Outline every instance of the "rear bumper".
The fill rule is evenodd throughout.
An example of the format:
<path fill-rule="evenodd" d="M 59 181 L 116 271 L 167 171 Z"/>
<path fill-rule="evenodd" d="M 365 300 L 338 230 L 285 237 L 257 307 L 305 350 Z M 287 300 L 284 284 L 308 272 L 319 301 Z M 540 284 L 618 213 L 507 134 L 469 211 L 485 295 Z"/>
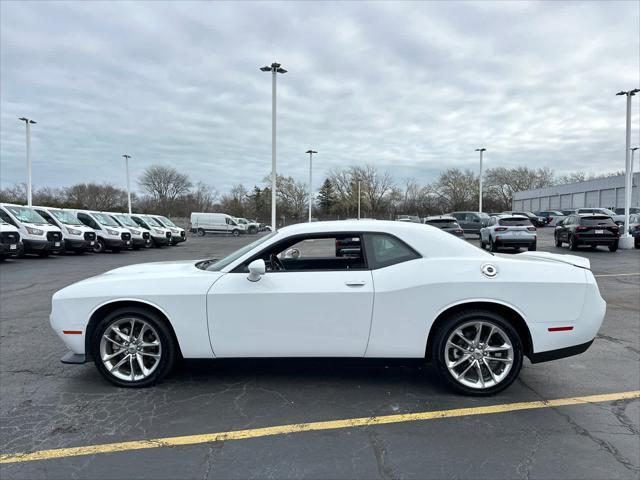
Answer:
<path fill-rule="evenodd" d="M 526 247 L 536 243 L 538 238 L 532 237 L 530 238 L 497 238 L 494 242 L 497 246 L 514 247 Z"/>
<path fill-rule="evenodd" d="M 575 235 L 575 237 L 578 245 L 611 245 L 619 241 L 619 237 L 608 236 L 606 237 L 584 237 Z"/>
<path fill-rule="evenodd" d="M 538 363 L 560 359 L 580 354 L 586 351 L 592 344 L 594 340 L 591 340 L 582 344 L 544 352 L 532 354 L 529 357 L 531 363 Z"/>

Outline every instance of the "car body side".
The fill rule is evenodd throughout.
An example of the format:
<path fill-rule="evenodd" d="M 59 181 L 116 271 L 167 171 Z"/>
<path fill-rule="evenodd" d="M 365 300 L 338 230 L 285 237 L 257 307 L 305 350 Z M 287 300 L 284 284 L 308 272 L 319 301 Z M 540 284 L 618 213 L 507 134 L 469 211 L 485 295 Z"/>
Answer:
<path fill-rule="evenodd" d="M 514 322 L 522 322 L 528 331 L 524 343 L 531 341 L 528 355 L 580 345 L 593 340 L 600 326 L 606 307 L 591 271 L 542 255 L 521 254 L 516 257 L 490 254 L 434 227 L 400 222 L 370 222 L 356 227 L 359 232 L 391 232 L 421 254 L 420 258 L 369 271 L 374 291 L 374 299 L 364 353 L 358 356 L 385 358 L 424 358 L 433 324 L 446 313 L 463 305 L 507 309 Z M 135 265 L 114 270 L 67 287 L 54 295 L 51 319 L 52 327 L 75 354 L 85 354 L 87 327 L 93 315 L 122 303 L 137 302 L 155 309 L 169 321 L 185 358 L 210 358 L 223 356 L 213 348 L 212 335 L 221 319 L 234 319 L 236 312 L 216 308 L 216 284 L 223 276 L 230 275 L 246 281 L 246 273 L 233 273 L 234 269 L 259 251 L 290 235 L 305 231 L 305 227 L 292 226 L 282 230 L 268 241 L 245 254 L 218 272 L 201 270 L 195 266 L 196 262 L 167 262 Z M 277 341 L 284 341 L 269 335 L 269 318 L 267 314 L 258 331 L 250 331 L 254 337 L 271 344 L 257 356 L 280 356 Z M 334 224 L 327 227 L 327 231 L 356 231 L 352 222 L 317 222 Z M 487 277 L 482 270 L 487 263 L 493 265 L 498 273 L 493 277 Z M 548 328 L 572 326 L 572 331 L 550 332 Z M 539 298 L 545 298 L 544 305 L 555 304 L 553 311 L 541 307 Z M 297 272 L 278 272 L 265 275 L 292 275 Z M 247 291 L 260 285 L 247 282 Z M 67 335 L 62 331 L 80 331 L 80 334 Z M 304 311 L 300 311 L 299 319 L 304 320 Z M 395 223 L 395 228 L 388 227 L 387 223 Z"/>

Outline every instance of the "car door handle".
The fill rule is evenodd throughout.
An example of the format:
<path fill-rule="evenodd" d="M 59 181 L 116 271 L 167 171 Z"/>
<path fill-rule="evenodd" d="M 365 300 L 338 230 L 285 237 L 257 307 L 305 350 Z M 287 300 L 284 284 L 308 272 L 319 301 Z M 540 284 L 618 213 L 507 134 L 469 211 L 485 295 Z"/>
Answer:
<path fill-rule="evenodd" d="M 346 281 L 345 284 L 347 286 L 353 286 L 351 287 L 359 286 L 363 286 L 367 283 L 363 280 L 354 280 L 350 281 Z"/>

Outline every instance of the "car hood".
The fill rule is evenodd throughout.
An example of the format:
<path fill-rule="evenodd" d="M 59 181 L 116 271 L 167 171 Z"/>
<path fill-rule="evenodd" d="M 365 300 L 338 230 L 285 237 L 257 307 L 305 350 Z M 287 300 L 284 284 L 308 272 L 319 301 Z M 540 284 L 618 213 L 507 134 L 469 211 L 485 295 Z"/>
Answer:
<path fill-rule="evenodd" d="M 201 260 L 181 260 L 179 261 L 171 261 L 144 263 L 136 264 L 118 268 L 106 272 L 102 275 L 119 275 L 123 274 L 130 275 L 132 274 L 137 275 L 160 273 L 164 275 L 183 272 L 192 272 L 199 269 L 194 265 Z"/>
<path fill-rule="evenodd" d="M 590 269 L 590 263 L 589 259 L 583 257 L 572 255 L 556 254 L 547 252 L 535 251 L 527 251 L 515 255 L 498 254 L 507 258 L 511 258 L 534 261 L 562 263 L 576 266 L 581 268 Z"/>

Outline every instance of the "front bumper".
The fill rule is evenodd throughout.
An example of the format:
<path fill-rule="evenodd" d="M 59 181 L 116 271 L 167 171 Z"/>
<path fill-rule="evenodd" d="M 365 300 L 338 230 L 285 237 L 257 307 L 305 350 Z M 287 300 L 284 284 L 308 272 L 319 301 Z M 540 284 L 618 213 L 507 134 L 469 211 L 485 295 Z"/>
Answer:
<path fill-rule="evenodd" d="M 119 239 L 115 239 L 103 238 L 103 240 L 107 249 L 114 248 L 123 248 L 124 244 L 123 240 Z"/>
<path fill-rule="evenodd" d="M 147 240 L 141 237 L 133 237 L 132 240 L 132 244 L 134 248 L 138 248 L 146 246 Z"/>
<path fill-rule="evenodd" d="M 6 257 L 9 256 L 17 256 L 22 253 L 24 248 L 22 242 L 17 243 L 0 243 L 0 256 Z"/>
<path fill-rule="evenodd" d="M 58 252 L 64 250 L 63 242 L 60 241 L 58 242 L 46 240 L 29 240 L 23 238 L 24 250 L 25 253 L 35 253 L 54 252 Z"/>
<path fill-rule="evenodd" d="M 82 239 L 71 239 L 65 238 L 64 241 L 65 250 L 74 251 L 85 251 L 91 248 L 90 241 Z"/>
<path fill-rule="evenodd" d="M 170 245 L 171 241 L 171 237 L 159 236 L 152 236 L 151 238 L 154 244 L 159 245 L 164 245 L 162 246 Z"/>

